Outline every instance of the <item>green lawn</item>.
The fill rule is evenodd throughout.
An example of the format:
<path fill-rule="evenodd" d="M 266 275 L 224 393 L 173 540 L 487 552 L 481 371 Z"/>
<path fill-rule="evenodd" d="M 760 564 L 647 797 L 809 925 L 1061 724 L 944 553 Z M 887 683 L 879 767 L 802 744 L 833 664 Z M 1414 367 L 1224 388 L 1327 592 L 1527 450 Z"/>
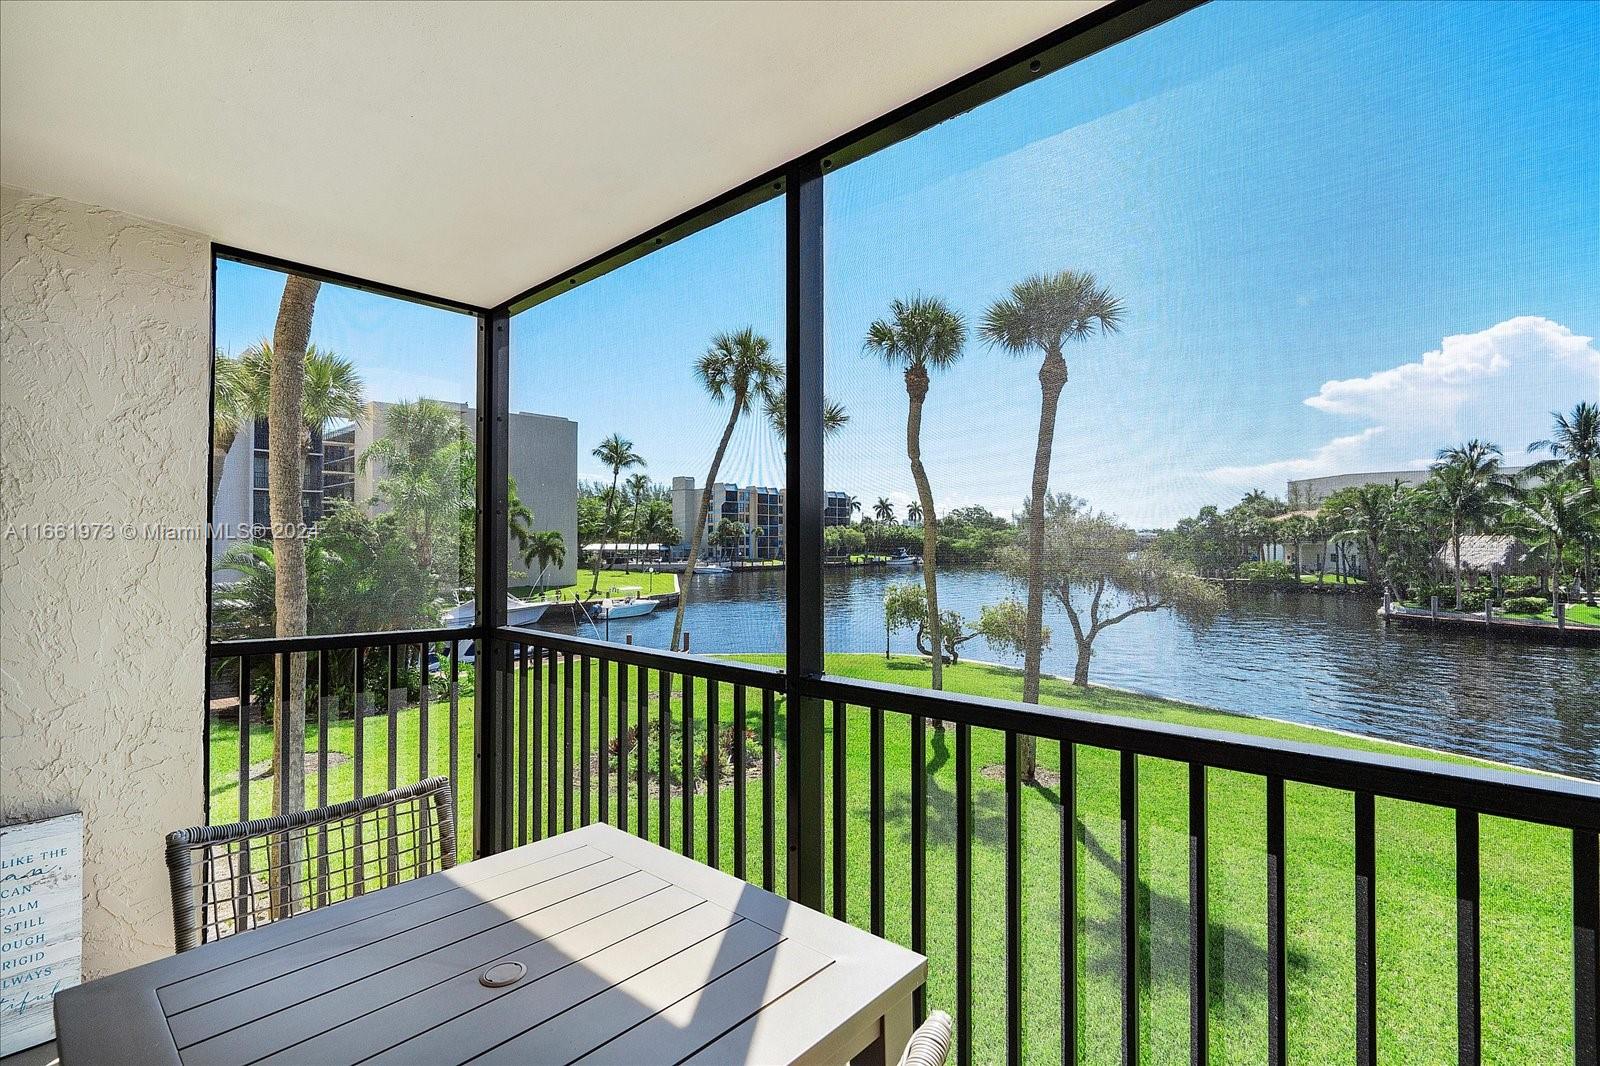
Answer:
<path fill-rule="evenodd" d="M 673 573 L 651 573 L 637 570 L 627 571 L 603 569 L 600 573 L 598 595 L 607 595 L 616 587 L 638 587 L 644 595 L 673 593 L 679 589 L 677 575 Z M 547 599 L 565 601 L 588 598 L 594 581 L 593 570 L 582 570 L 578 582 L 566 586 L 537 589 L 531 586 L 515 586 L 510 591 L 516 596 L 527 599 Z"/>
<path fill-rule="evenodd" d="M 1600 607 L 1590 607 L 1580 602 L 1566 604 L 1566 618 L 1568 622 L 1587 625 L 1600 626 Z M 1555 618 L 1553 611 L 1547 608 L 1539 614 L 1529 615 L 1507 613 L 1506 617 L 1512 619 L 1533 619 L 1554 622 Z"/>
<path fill-rule="evenodd" d="M 1568 1062 L 1572 1053 L 1570 836 L 1554 830 L 1491 819 L 1482 826 L 1484 1061 L 1505 1063 Z M 1383 1062 L 1436 1063 L 1455 1059 L 1454 823 L 1448 811 L 1382 800 L 1378 806 L 1378 881 L 1380 1045 Z M 1353 1044 L 1353 803 L 1347 792 L 1287 785 L 1288 958 L 1291 1060 L 1305 1064 L 1348 1060 Z M 1265 1061 L 1265 786 L 1261 778 L 1213 770 L 1209 785 L 1213 1063 Z M 1187 1054 L 1187 776 L 1182 764 L 1140 759 L 1141 987 L 1148 1063 L 1180 1062 Z M 1081 1052 L 1085 1062 L 1117 1061 L 1120 1021 L 1118 758 L 1113 752 L 1080 747 L 1077 766 Z M 989 769 L 1003 762 L 1002 733 L 976 728 L 973 737 L 973 966 L 975 1059 L 986 1064 L 1004 1057 L 1003 782 Z M 1059 794 L 1052 774 L 1023 793 L 1025 1058 L 1059 1062 Z M 954 733 L 929 729 L 927 783 L 929 1004 L 954 1011 Z M 1047 704 L 1370 750 L 1418 753 L 1412 749 L 1102 689 L 1082 690 L 1047 680 L 1042 697 Z M 909 942 L 909 726 L 891 713 L 885 727 L 887 935 Z M 863 928 L 869 924 L 868 713 L 852 707 L 846 710 L 846 917 Z M 832 672 L 909 685 L 927 685 L 928 668 L 911 659 L 837 654 L 827 661 Z M 213 727 L 213 810 L 220 820 L 236 813 L 236 732 Z M 948 689 L 1015 699 L 1020 687 L 1016 670 L 963 663 L 945 671 Z M 380 715 L 365 722 L 364 780 L 369 791 L 386 786 L 388 720 Z M 415 709 L 397 715 L 400 781 L 415 778 L 418 746 Z M 749 879 L 761 879 L 761 781 L 749 780 Z M 733 860 L 732 789 L 723 785 L 717 855 L 724 870 Z M 461 701 L 461 796 L 470 797 L 471 699 Z M 775 776 L 777 885 L 784 884 L 783 762 Z M 443 767 L 445 714 L 436 702 L 431 712 L 430 769 Z M 706 794 L 695 796 L 694 853 L 707 859 Z M 354 766 L 349 761 L 329 774 L 331 798 L 347 797 Z M 331 722 L 330 749 L 351 753 L 351 722 Z M 708 700 L 705 682 L 696 682 L 694 707 L 701 742 Z M 267 811 L 270 780 L 252 784 L 252 814 Z M 1040 743 L 1040 765 L 1051 772 L 1060 764 L 1056 744 Z M 681 847 L 681 805 L 674 796 L 670 843 Z M 719 690 L 720 722 L 731 719 L 732 695 L 725 684 Z M 627 722 L 636 721 L 636 672 L 631 670 Z M 681 725 L 681 688 L 671 695 L 675 736 Z M 254 751 L 269 751 L 269 733 L 253 728 Z M 470 847 L 471 811 L 462 809 L 462 847 Z M 759 701 L 752 692 L 747 722 L 759 730 Z M 650 835 L 659 838 L 656 796 L 649 803 Z M 656 745 L 651 739 L 647 770 L 656 774 Z M 633 791 L 629 825 L 637 827 L 637 791 Z M 777 702 L 777 736 L 784 732 L 782 699 Z M 652 677 L 648 716 L 658 715 Z M 775 655 L 747 659 L 777 665 Z M 543 819 L 541 796 L 531 814 Z"/>
<path fill-rule="evenodd" d="M 1367 583 L 1363 579 L 1347 575 L 1343 580 L 1333 574 L 1301 573 L 1299 579 L 1303 584 L 1320 584 L 1337 585 L 1342 584 L 1350 586 L 1363 586 Z"/>

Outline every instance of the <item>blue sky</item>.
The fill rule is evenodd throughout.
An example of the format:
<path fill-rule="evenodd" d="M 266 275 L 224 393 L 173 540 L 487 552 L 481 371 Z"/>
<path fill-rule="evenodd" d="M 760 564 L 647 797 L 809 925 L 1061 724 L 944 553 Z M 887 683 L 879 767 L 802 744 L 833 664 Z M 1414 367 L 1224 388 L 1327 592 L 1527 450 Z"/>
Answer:
<path fill-rule="evenodd" d="M 898 374 L 861 355 L 861 336 L 897 295 L 938 294 L 976 325 L 988 303 L 1033 271 L 1088 269 L 1124 300 L 1124 331 L 1075 346 L 1056 439 L 1051 488 L 1071 491 L 1139 526 L 1160 525 L 1258 486 L 1281 496 L 1287 477 L 1417 466 L 1440 447 L 1474 435 L 1500 443 L 1511 457 L 1548 430 L 1549 413 L 1600 391 L 1600 101 L 1600 7 L 1589 4 L 1249 4 L 1218 1 L 833 174 L 826 180 L 827 391 L 850 410 L 851 423 L 829 443 L 828 486 L 904 504 L 912 495 L 904 453 L 905 395 Z M 726 414 L 699 394 L 689 369 L 714 332 L 753 325 L 782 347 L 782 206 L 773 201 L 528 311 L 513 321 L 512 407 L 576 418 L 581 454 L 613 430 L 633 439 L 657 479 L 703 474 Z M 1026 492 L 1038 412 L 1037 361 L 1009 358 L 973 340 L 959 366 L 935 378 L 925 419 L 924 454 L 940 508 L 976 502 L 1010 512 Z M 473 327 L 461 317 L 325 287 L 313 339 L 359 361 L 374 398 L 472 395 Z M 270 330 L 281 278 L 222 263 L 218 283 L 218 343 L 235 351 Z M 722 476 L 744 482 L 781 483 L 782 457 L 774 435 L 752 418 L 735 436 Z M 599 476 L 598 463 L 581 459 L 580 476 Z"/>

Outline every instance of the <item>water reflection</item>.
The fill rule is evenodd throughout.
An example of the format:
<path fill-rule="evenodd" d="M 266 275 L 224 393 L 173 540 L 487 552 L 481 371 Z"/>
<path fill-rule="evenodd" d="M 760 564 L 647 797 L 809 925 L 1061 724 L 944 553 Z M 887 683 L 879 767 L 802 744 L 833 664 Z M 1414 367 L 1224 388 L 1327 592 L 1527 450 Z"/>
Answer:
<path fill-rule="evenodd" d="M 1275 717 L 1593 778 L 1600 777 L 1600 649 L 1514 643 L 1466 634 L 1438 635 L 1419 629 L 1385 629 L 1368 599 L 1244 592 L 1232 595 L 1228 609 L 1212 624 L 1200 631 L 1167 612 L 1139 616 L 1108 630 L 1098 639 L 1090 677 L 1094 682 L 1228 710 Z M 783 573 L 772 571 L 698 578 L 686 623 L 695 652 L 780 652 L 784 642 Z M 882 599 L 886 584 L 908 580 L 907 575 L 865 570 L 828 570 L 825 588 L 826 647 L 831 651 L 882 653 L 884 646 Z M 975 619 L 981 606 L 1014 592 L 997 576 L 982 570 L 941 572 L 940 604 Z M 671 633 L 670 611 L 613 625 L 610 639 L 621 641 L 626 633 L 643 646 L 665 647 Z M 1045 653 L 1045 671 L 1071 675 L 1072 650 L 1065 613 L 1047 611 L 1047 621 L 1059 634 L 1057 645 Z M 1007 661 L 980 637 L 962 646 L 965 658 Z M 911 651 L 909 633 L 891 638 L 896 652 Z"/>

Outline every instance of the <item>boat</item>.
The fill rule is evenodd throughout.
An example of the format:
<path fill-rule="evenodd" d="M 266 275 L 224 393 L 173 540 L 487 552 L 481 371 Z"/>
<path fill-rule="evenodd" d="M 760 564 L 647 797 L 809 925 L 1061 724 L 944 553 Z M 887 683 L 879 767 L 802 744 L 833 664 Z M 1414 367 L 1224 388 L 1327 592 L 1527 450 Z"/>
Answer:
<path fill-rule="evenodd" d="M 620 597 L 608 597 L 599 601 L 591 609 L 592 616 L 599 620 L 610 621 L 647 615 L 656 609 L 658 601 L 638 596 L 643 590 L 638 587 L 616 587 L 612 592 L 628 594 Z"/>
<path fill-rule="evenodd" d="M 917 565 L 918 561 L 916 557 L 906 553 L 904 549 L 899 549 L 895 554 L 889 557 L 886 561 L 886 565 L 893 567 L 911 567 Z"/>
<path fill-rule="evenodd" d="M 713 563 L 696 565 L 695 575 L 727 575 L 733 572 L 731 568 L 718 564 Z"/>
<path fill-rule="evenodd" d="M 507 625 L 523 626 L 535 624 L 545 612 L 549 605 L 545 602 L 526 601 L 509 594 L 506 596 Z M 448 627 L 465 627 L 475 624 L 476 618 L 475 599 L 468 599 L 443 613 L 443 624 Z"/>

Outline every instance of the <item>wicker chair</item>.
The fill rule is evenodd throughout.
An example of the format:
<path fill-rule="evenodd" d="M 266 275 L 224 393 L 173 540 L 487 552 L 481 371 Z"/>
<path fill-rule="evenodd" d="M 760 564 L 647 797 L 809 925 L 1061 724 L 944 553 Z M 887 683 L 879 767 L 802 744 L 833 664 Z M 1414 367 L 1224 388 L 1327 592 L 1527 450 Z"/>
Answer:
<path fill-rule="evenodd" d="M 952 1018 L 944 1012 L 935 1010 L 931 1012 L 922 1024 L 912 1035 L 900 1060 L 900 1066 L 945 1066 L 952 1037 Z"/>
<path fill-rule="evenodd" d="M 166 851 L 178 952 L 276 920 L 454 866 L 456 855 L 454 807 L 449 779 L 436 777 L 414 785 L 318 809 L 225 825 L 192 827 L 167 834 Z"/>

